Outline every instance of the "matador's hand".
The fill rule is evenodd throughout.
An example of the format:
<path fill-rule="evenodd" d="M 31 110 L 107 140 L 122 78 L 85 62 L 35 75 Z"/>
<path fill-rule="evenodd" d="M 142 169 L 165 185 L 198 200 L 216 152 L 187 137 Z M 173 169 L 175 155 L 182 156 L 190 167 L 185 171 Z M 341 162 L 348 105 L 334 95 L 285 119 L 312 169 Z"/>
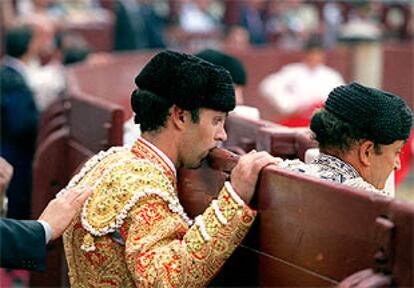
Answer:
<path fill-rule="evenodd" d="M 243 200 L 247 204 L 249 203 L 254 193 L 256 184 L 260 171 L 266 166 L 270 164 L 277 164 L 280 159 L 272 157 L 269 153 L 265 152 L 259 152 L 253 151 L 240 157 L 239 161 L 232 171 L 231 176 L 231 183 L 233 187 L 236 192 Z"/>

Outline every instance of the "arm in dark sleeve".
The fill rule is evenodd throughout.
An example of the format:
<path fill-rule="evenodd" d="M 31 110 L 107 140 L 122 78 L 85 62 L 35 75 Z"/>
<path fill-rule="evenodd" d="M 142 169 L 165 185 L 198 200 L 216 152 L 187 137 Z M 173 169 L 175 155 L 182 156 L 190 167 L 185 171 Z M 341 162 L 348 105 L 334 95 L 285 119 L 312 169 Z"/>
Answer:
<path fill-rule="evenodd" d="M 45 233 L 43 226 L 39 222 L 32 220 L 24 220 L 0 219 L 0 267 L 16 269 L 23 269 L 39 271 L 45 271 L 46 248 Z"/>

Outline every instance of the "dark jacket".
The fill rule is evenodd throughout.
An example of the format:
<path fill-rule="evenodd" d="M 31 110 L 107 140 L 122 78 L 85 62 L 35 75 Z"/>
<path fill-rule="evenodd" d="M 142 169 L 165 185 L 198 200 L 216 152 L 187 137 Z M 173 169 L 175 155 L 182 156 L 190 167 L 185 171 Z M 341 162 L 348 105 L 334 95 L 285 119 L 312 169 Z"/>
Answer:
<path fill-rule="evenodd" d="M 33 93 L 27 84 L 25 79 L 21 73 L 14 68 L 9 66 L 4 65 L 0 67 L 0 101 L 1 109 L 0 113 L 1 119 L 0 155 L 4 157 L 14 168 L 14 175 L 7 191 L 7 195 L 9 199 L 8 214 L 8 218 L 21 219 L 30 219 L 30 211 L 32 179 L 32 164 L 35 148 L 38 125 L 39 114 L 35 105 Z"/>
<path fill-rule="evenodd" d="M 0 219 L 0 267 L 15 269 L 24 269 L 38 271 L 45 271 L 46 252 L 45 233 L 43 225 L 34 220 L 26 220 Z"/>

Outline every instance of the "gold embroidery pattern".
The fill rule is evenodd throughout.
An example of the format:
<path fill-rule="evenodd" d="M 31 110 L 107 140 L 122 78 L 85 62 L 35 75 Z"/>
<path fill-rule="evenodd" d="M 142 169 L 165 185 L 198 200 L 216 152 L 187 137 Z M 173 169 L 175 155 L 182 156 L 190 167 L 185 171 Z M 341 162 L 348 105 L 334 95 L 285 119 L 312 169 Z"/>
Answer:
<path fill-rule="evenodd" d="M 146 160 L 126 160 L 115 165 L 103 174 L 95 187 L 95 192 L 86 202 L 83 208 L 82 221 L 83 225 L 89 232 L 95 236 L 102 236 L 113 231 L 121 226 L 128 212 L 138 199 L 147 195 L 154 194 L 158 194 L 166 199 L 172 198 L 175 192 L 173 187 L 167 177 L 158 169 L 154 169 L 154 166 Z M 93 240 L 90 235 L 86 235 L 83 247 L 86 251 L 94 251 Z M 169 202 L 175 202 L 178 206 L 178 199 L 173 199 Z"/>
<path fill-rule="evenodd" d="M 150 162 L 162 167 L 163 170 L 165 174 L 174 186 L 176 186 L 176 177 L 174 173 L 168 165 L 161 159 L 159 155 L 144 143 L 138 139 L 132 147 L 131 150 L 139 159 L 146 159 Z"/>
<path fill-rule="evenodd" d="M 86 218 L 87 223 L 95 230 L 101 233 L 105 233 L 109 228 L 113 228 L 116 221 L 116 217 L 122 213 L 126 215 L 127 211 L 124 211 L 125 206 L 131 206 L 136 203 L 131 202 L 134 196 L 140 192 L 143 194 L 148 191 L 148 192 L 156 190 L 165 191 L 171 196 L 174 192 L 173 187 L 165 176 L 150 163 L 146 161 L 135 160 L 122 162 L 109 171 L 111 172 L 103 176 L 102 181 L 95 188 L 95 192 L 88 200 L 85 206 Z"/>

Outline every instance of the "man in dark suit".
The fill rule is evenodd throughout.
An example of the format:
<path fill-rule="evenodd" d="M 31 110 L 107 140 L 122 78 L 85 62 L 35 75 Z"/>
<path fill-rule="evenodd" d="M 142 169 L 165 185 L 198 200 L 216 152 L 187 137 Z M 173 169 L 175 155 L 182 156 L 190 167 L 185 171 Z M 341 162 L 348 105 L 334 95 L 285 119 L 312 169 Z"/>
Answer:
<path fill-rule="evenodd" d="M 33 220 L 25 220 L 3 219 L 0 222 L 0 242 L 1 251 L 0 266 L 2 267 L 16 269 L 24 269 L 40 271 L 45 270 L 46 248 L 46 242 L 44 228 L 40 222 Z"/>
<path fill-rule="evenodd" d="M 34 155 L 37 132 L 39 114 L 34 101 L 33 93 L 28 84 L 28 64 L 37 54 L 39 44 L 38 41 L 33 41 L 33 30 L 28 26 L 18 26 L 9 29 L 6 33 L 5 38 L 6 56 L 1 60 L 0 71 L 0 116 L 1 120 L 0 155 L 6 159 L 14 168 L 14 176 L 7 191 L 8 199 L 8 217 L 18 219 L 26 219 L 30 217 L 31 211 L 30 207 L 31 199 L 32 160 Z"/>
<path fill-rule="evenodd" d="M 50 240 L 54 240 L 60 237 L 73 218 L 81 208 L 84 201 L 91 194 L 91 190 L 80 189 L 70 193 L 66 193 L 62 196 L 51 201 L 41 215 L 38 220 L 24 220 L 0 219 L 0 267 L 16 269 L 24 269 L 42 271 L 45 269 L 46 250 L 46 245 Z M 8 183 L 12 176 L 12 168 L 4 159 L 0 157 L 0 198 L 2 198 Z"/>

